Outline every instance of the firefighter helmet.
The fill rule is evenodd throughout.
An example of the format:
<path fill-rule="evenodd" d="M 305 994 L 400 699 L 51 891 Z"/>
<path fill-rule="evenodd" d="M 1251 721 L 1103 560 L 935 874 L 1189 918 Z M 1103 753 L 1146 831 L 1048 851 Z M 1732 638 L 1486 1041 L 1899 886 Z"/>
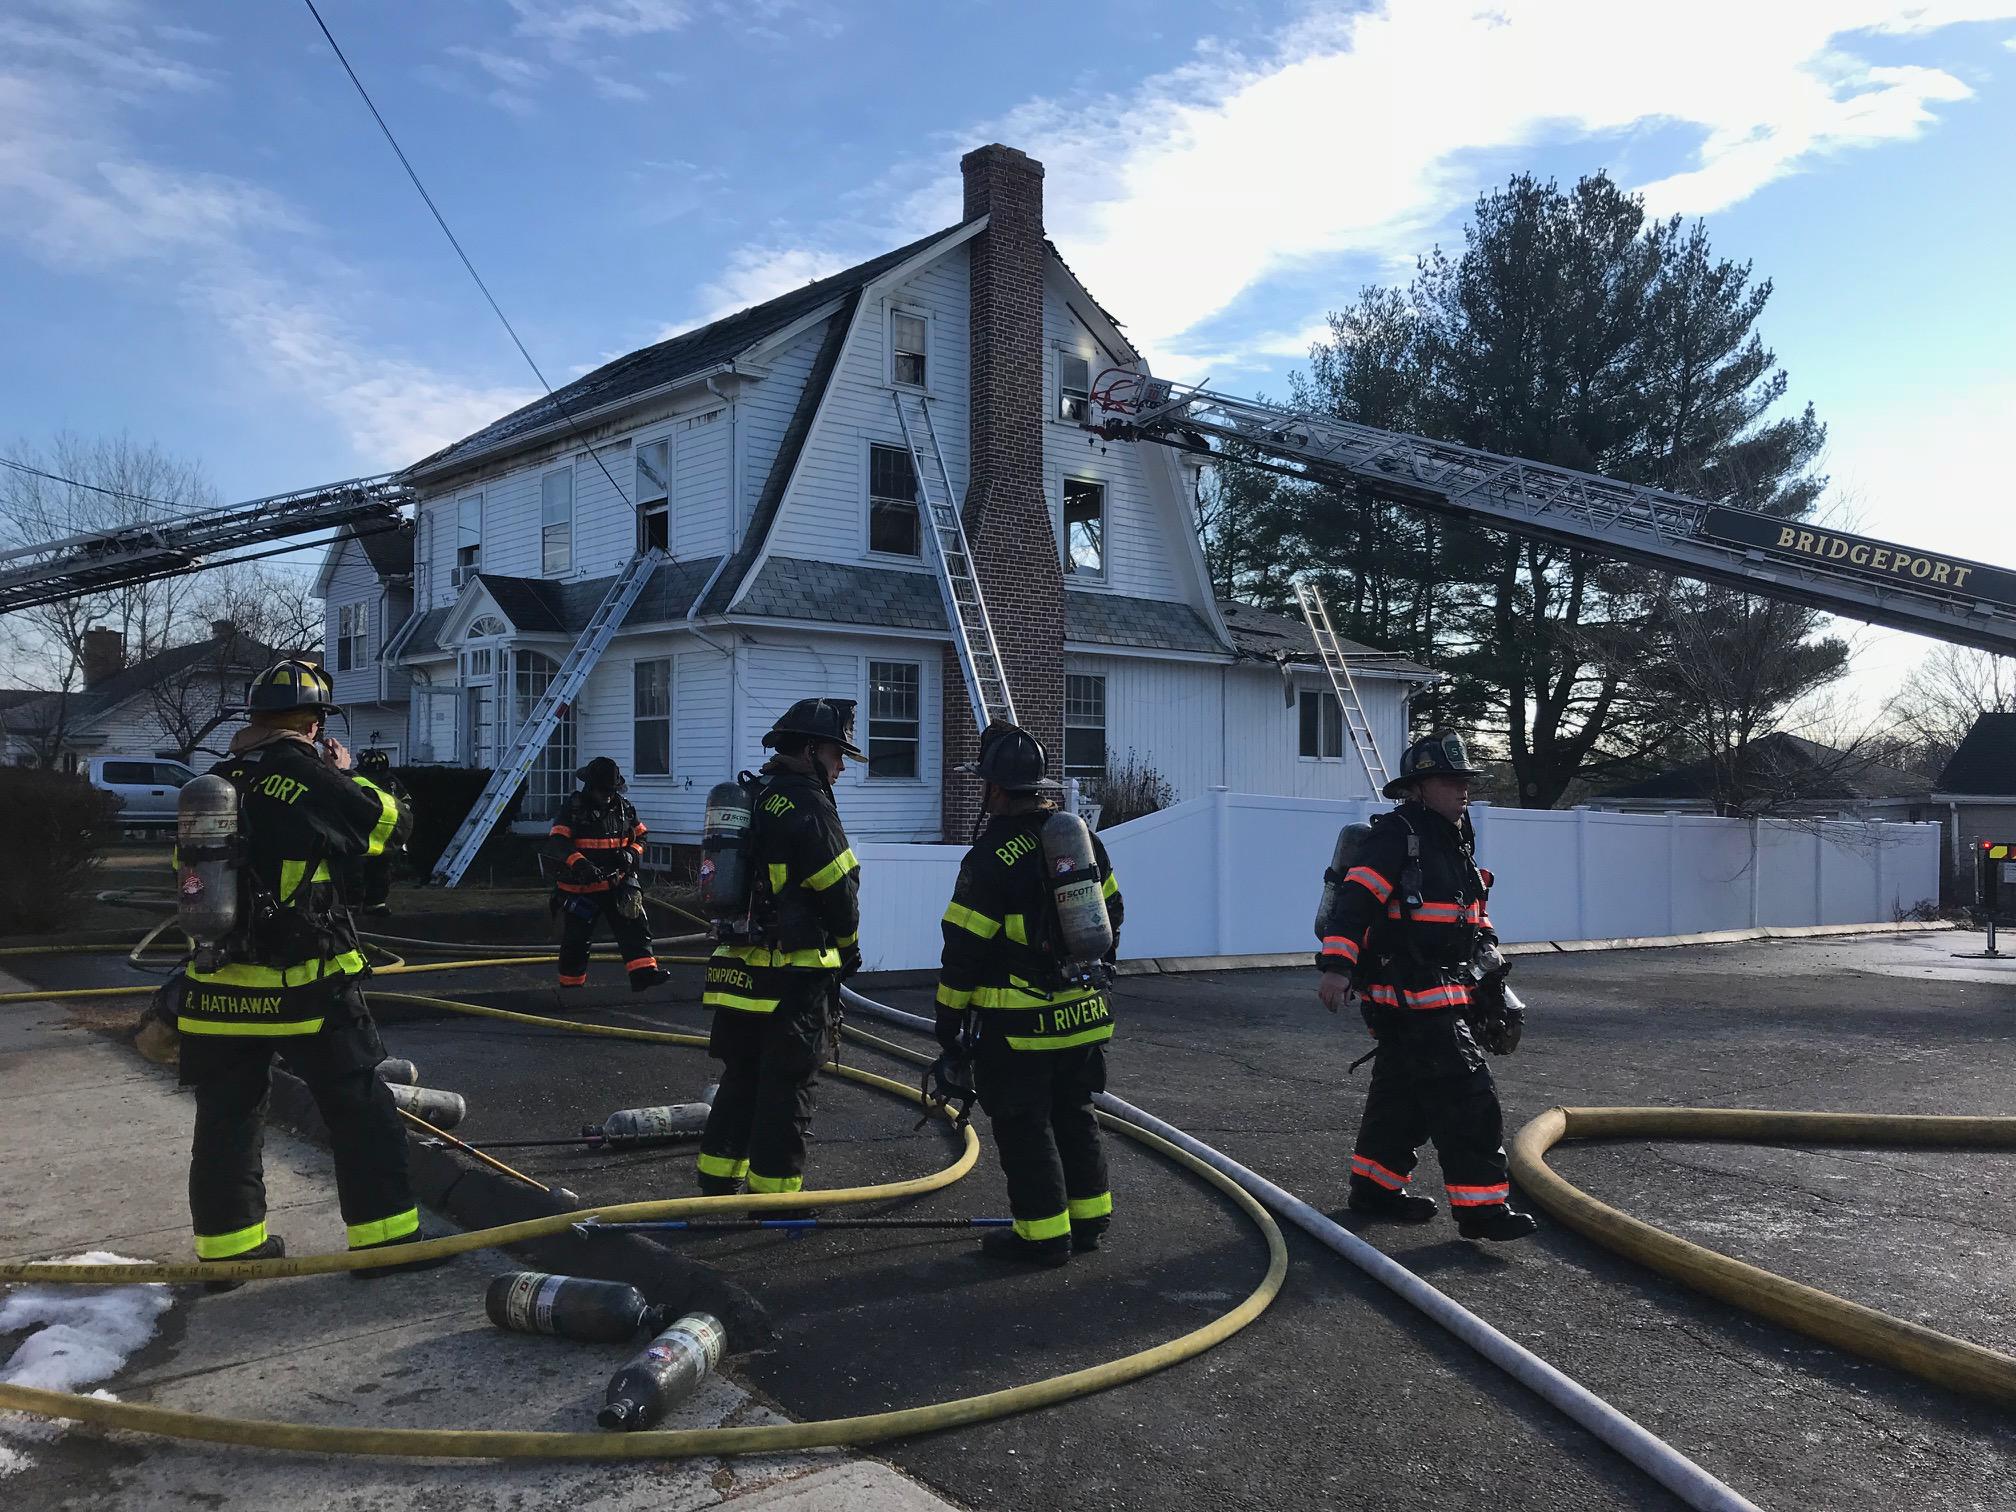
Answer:
<path fill-rule="evenodd" d="M 324 669 L 308 661 L 291 658 L 276 663 L 261 673 L 251 684 L 247 704 L 252 712 L 287 712 L 311 709 L 327 714 L 343 712 L 335 701 L 331 679 Z"/>
<path fill-rule="evenodd" d="M 1401 758 L 1399 770 L 1382 790 L 1386 798 L 1400 798 L 1404 788 L 1423 778 L 1436 776 L 1474 778 L 1484 775 L 1481 771 L 1471 766 L 1461 737 L 1451 731 L 1440 731 L 1408 745 Z"/>
<path fill-rule="evenodd" d="M 380 748 L 372 747 L 357 753 L 356 764 L 358 770 L 365 773 L 389 771 L 391 765 L 388 752 Z"/>
<path fill-rule="evenodd" d="M 983 731 L 977 760 L 954 768 L 958 772 L 977 777 L 1011 792 L 1029 792 L 1041 789 L 1056 789 L 1062 785 L 1047 777 L 1047 754 L 1041 742 L 1021 727 L 997 720 Z"/>
<path fill-rule="evenodd" d="M 576 779 L 592 791 L 621 791 L 627 788 L 627 783 L 614 759 L 604 755 L 592 759 L 575 773 Z"/>
<path fill-rule="evenodd" d="M 761 738 L 765 748 L 779 745 L 779 736 L 794 736 L 837 743 L 845 754 L 857 760 L 867 760 L 867 755 L 854 744 L 856 700 L 816 697 L 796 701 L 777 719 L 772 729 Z"/>

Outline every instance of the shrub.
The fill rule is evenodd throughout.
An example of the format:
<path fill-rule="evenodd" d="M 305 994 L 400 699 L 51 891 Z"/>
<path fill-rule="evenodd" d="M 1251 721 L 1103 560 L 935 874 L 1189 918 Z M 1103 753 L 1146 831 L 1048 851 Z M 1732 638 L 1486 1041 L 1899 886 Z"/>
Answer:
<path fill-rule="evenodd" d="M 1154 769 L 1139 760 L 1131 747 L 1124 762 L 1109 764 L 1106 775 L 1090 784 L 1091 795 L 1100 805 L 1099 828 L 1103 830 L 1163 809 L 1174 802 L 1174 787 Z"/>
<path fill-rule="evenodd" d="M 118 799 L 91 786 L 84 777 L 46 769 L 0 768 L 0 833 L 7 836 L 8 863 L 0 869 L 0 934 L 52 930 L 76 913 L 87 898 L 102 848 L 117 836 Z"/>
<path fill-rule="evenodd" d="M 394 768 L 394 774 L 409 792 L 414 813 L 414 829 L 407 843 L 407 861 L 416 875 L 428 876 L 465 818 L 476 803 L 490 775 L 489 770 L 441 766 L 414 766 Z M 492 838 L 505 835 L 525 796 L 522 784 L 492 831 Z"/>

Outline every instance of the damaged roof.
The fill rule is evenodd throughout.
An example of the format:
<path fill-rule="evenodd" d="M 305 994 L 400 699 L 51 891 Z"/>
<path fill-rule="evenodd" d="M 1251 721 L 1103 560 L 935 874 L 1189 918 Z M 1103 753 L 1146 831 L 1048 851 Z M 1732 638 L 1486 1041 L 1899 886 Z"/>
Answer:
<path fill-rule="evenodd" d="M 1313 636 L 1303 620 L 1239 601 L 1216 598 L 1216 606 L 1231 635 L 1235 649 L 1242 657 L 1277 662 L 1283 658 L 1321 665 Z M 1338 636 L 1338 644 L 1355 671 L 1375 671 L 1428 678 L 1441 676 L 1431 668 L 1397 653 L 1388 652 Z"/>

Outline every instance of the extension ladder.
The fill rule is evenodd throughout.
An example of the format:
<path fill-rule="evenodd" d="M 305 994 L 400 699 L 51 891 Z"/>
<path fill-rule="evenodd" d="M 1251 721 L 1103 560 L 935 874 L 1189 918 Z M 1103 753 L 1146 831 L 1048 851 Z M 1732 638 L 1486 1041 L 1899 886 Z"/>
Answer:
<path fill-rule="evenodd" d="M 1016 722 L 1015 710 L 991 622 L 927 399 L 897 391 L 893 396 L 899 424 L 911 459 L 925 533 L 929 536 L 948 624 L 952 632 L 973 714 L 981 730 L 994 720 Z M 927 467 L 923 449 L 928 443 L 934 467 Z"/>
<path fill-rule="evenodd" d="M 447 888 L 457 885 L 554 732 L 565 710 L 574 702 L 605 649 L 666 554 L 654 546 L 632 556 L 605 595 L 525 721 L 495 765 L 477 801 L 444 850 L 431 881 Z"/>
<path fill-rule="evenodd" d="M 1376 796 L 1390 780 L 1333 626 L 1319 585 L 1296 580 L 1293 584 L 1298 604 L 1309 626 L 1319 654 L 1341 708 L 1345 724 Z"/>

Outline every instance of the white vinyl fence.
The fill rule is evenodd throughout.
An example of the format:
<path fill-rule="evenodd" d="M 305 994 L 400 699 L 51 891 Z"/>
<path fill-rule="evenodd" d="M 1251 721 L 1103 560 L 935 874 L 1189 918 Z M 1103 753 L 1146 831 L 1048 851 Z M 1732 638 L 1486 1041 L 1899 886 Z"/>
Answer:
<path fill-rule="evenodd" d="M 1475 804 L 1480 862 L 1496 875 L 1489 913 L 1506 942 L 1650 937 L 1761 927 L 1888 922 L 1938 894 L 1939 840 L 1936 824 L 1825 823 L 1505 808 Z M 1391 808 L 1390 802 L 1298 799 L 1216 791 L 1102 833 L 1126 900 L 1122 958 L 1271 954 L 1314 950 L 1313 917 L 1337 830 Z M 964 847 L 870 843 L 856 846 L 862 865 L 863 951 L 868 969 L 899 970 L 935 967 L 940 949 L 939 925 Z"/>

